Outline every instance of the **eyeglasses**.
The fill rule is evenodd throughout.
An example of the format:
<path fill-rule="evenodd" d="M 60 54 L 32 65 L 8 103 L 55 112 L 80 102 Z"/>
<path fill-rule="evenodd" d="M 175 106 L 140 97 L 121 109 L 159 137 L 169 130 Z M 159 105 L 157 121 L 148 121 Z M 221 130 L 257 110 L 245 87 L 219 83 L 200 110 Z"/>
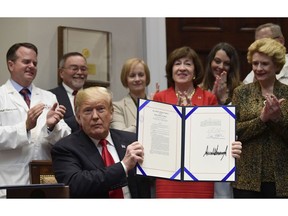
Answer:
<path fill-rule="evenodd" d="M 64 69 L 68 69 L 76 73 L 77 72 L 80 70 L 82 71 L 80 72 L 87 72 L 88 70 L 89 69 L 85 66 L 80 66 L 80 67 L 76 65 L 71 65 L 66 68 L 62 68 Z"/>

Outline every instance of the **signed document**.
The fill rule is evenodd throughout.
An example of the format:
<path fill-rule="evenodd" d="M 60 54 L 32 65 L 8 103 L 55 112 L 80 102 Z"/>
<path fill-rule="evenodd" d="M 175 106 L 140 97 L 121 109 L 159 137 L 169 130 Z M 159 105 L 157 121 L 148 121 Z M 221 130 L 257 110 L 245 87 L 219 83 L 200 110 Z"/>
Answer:
<path fill-rule="evenodd" d="M 235 106 L 204 106 L 184 107 L 142 99 L 139 99 L 138 105 L 137 122 L 137 133 L 138 141 L 144 145 L 144 162 L 137 165 L 137 174 L 147 176 L 151 176 L 173 180 L 190 181 L 235 181 L 235 160 L 232 156 L 231 151 L 232 142 L 235 141 Z"/>

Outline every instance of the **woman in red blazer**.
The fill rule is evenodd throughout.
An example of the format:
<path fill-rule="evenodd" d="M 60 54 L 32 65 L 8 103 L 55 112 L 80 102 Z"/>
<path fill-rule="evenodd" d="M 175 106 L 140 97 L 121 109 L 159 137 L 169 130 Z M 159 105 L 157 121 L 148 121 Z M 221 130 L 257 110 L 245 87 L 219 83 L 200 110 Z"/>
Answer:
<path fill-rule="evenodd" d="M 176 49 L 169 55 L 166 66 L 166 76 L 170 86 L 168 89 L 159 92 L 155 94 L 153 100 L 155 101 L 184 106 L 201 106 L 218 105 L 217 99 L 215 95 L 208 91 L 204 90 L 198 86 L 203 81 L 203 67 L 200 59 L 195 51 L 189 47 L 183 47 Z M 156 179 L 156 198 L 213 198 L 214 190 L 214 182 L 183 182 L 161 179 Z M 234 157 L 239 157 L 241 146 L 241 142 L 234 142 L 232 153 Z"/>

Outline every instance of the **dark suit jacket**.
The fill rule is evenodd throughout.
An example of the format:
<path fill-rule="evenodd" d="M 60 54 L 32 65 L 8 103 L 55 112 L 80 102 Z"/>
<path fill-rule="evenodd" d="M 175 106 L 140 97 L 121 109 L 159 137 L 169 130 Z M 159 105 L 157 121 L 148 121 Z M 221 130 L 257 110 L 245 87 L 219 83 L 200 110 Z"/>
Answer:
<path fill-rule="evenodd" d="M 65 89 L 62 84 L 57 87 L 48 91 L 50 91 L 56 95 L 58 102 L 60 105 L 64 105 L 66 108 L 66 112 L 64 116 L 64 119 L 65 121 L 71 129 L 71 132 L 74 132 L 78 130 L 79 128 L 79 126 L 74 115 L 73 111 L 69 98 Z"/>
<path fill-rule="evenodd" d="M 144 177 L 135 175 L 135 169 L 130 171 L 129 170 L 128 179 L 121 162 L 116 163 L 108 167 L 105 167 L 101 156 L 97 148 L 91 139 L 81 130 L 80 130 L 62 139 L 54 145 L 51 151 L 53 169 L 55 173 L 56 178 L 59 183 L 64 183 L 70 187 L 70 193 L 71 197 L 96 198 L 109 198 L 109 190 L 114 189 L 128 185 L 132 198 L 150 198 L 150 191 L 149 180 Z M 126 146 L 132 143 L 136 138 L 135 133 L 127 132 L 111 129 L 110 133 L 119 157 L 122 161 L 126 151 Z"/>

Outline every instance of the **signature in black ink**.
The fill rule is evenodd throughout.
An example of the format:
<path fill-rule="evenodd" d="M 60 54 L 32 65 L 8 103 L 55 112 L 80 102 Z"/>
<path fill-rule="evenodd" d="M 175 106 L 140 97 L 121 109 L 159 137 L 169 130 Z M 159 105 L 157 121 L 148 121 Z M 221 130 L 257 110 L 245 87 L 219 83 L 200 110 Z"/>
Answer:
<path fill-rule="evenodd" d="M 208 148 L 208 144 L 205 152 L 203 156 L 203 157 L 206 156 L 212 155 L 216 156 L 218 155 L 222 155 L 221 159 L 219 160 L 221 160 L 225 157 L 223 156 L 227 156 L 227 151 L 228 147 L 227 145 L 224 151 L 220 151 L 218 150 L 219 146 L 217 145 L 216 149 L 214 146 L 211 152 L 210 150 L 209 152 Z"/>

